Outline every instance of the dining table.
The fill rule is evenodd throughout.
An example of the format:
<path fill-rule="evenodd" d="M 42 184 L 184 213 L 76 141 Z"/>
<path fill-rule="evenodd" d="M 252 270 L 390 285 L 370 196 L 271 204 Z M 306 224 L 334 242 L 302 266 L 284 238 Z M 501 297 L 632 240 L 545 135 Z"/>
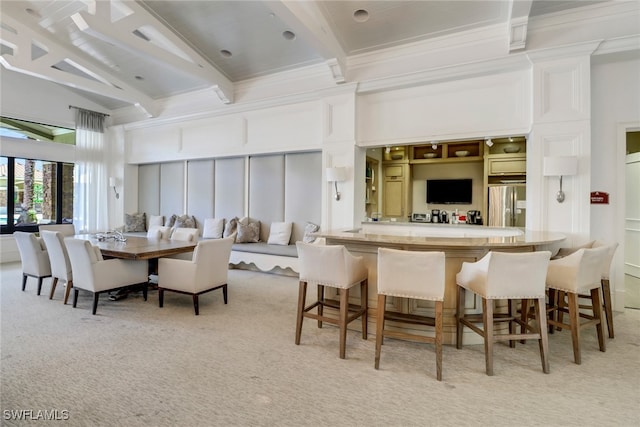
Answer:
<path fill-rule="evenodd" d="M 192 252 L 195 248 L 198 242 L 192 242 L 163 239 L 152 239 L 141 236 L 124 236 L 124 242 L 113 237 L 107 238 L 100 238 L 98 234 L 81 234 L 73 236 L 75 238 L 88 240 L 94 245 L 100 248 L 101 253 L 105 257 L 117 258 L 135 260 L 152 260 L 167 256 L 188 252 Z"/>
<path fill-rule="evenodd" d="M 147 260 L 150 283 L 157 284 L 157 267 L 159 258 L 177 254 L 191 252 L 195 249 L 197 242 L 193 242 L 163 239 L 151 239 L 144 236 L 131 236 L 119 234 L 107 233 L 98 233 L 96 234 L 84 234 L 74 235 L 73 238 L 88 240 L 95 246 L 99 248 L 103 256 L 109 258 L 118 258 L 132 260 Z M 125 288 L 110 296 L 110 299 L 116 301 L 126 297 L 131 289 Z M 151 289 L 156 288 L 153 284 Z"/>

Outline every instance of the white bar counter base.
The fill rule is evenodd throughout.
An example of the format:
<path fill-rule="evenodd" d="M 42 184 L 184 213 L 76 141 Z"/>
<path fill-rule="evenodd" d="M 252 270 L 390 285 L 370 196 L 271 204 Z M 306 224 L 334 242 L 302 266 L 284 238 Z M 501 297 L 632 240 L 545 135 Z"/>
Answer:
<path fill-rule="evenodd" d="M 335 230 L 316 234 L 326 239 L 326 245 L 343 245 L 355 255 L 364 257 L 369 275 L 369 331 L 375 331 L 375 321 L 377 309 L 377 251 L 379 247 L 421 251 L 445 251 L 445 291 L 443 321 L 444 344 L 455 344 L 456 324 L 456 286 L 455 276 L 460 270 L 463 262 L 475 262 L 492 250 L 512 252 L 524 252 L 548 250 L 555 254 L 566 236 L 555 232 L 525 230 L 509 227 L 490 227 L 462 224 L 442 224 L 379 221 L 362 223 L 362 228 L 343 231 Z M 427 316 L 434 316 L 434 302 L 388 297 L 387 302 L 387 309 L 404 313 Z M 465 313 L 481 313 L 481 300 L 468 291 L 465 306 Z M 482 342 L 480 336 L 465 329 L 463 344 L 478 344 Z M 412 333 L 422 333 L 426 335 L 433 335 L 431 328 L 415 325 L 410 327 Z M 359 290 L 354 290 L 350 297 L 352 303 L 359 304 Z M 503 304 L 495 308 L 500 312 L 507 306 Z M 354 330 L 359 327 L 354 322 Z"/>

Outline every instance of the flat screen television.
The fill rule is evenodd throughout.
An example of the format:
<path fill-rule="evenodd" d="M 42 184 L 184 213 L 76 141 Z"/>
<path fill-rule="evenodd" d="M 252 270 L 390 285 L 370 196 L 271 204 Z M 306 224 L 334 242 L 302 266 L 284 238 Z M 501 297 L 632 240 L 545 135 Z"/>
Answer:
<path fill-rule="evenodd" d="M 472 204 L 472 179 L 430 179 L 426 181 L 426 200 L 428 204 Z"/>

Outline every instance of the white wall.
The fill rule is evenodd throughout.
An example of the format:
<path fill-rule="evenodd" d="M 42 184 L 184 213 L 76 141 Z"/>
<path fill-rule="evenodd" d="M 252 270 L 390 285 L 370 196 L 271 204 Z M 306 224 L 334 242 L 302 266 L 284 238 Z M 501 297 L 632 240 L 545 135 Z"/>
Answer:
<path fill-rule="evenodd" d="M 622 310 L 624 306 L 624 227 L 625 187 L 630 185 L 637 188 L 637 182 L 625 182 L 624 143 L 620 143 L 620 128 L 625 129 L 625 124 L 630 123 L 637 127 L 640 123 L 640 59 L 618 58 L 601 58 L 595 57 L 592 66 L 591 84 L 592 88 L 592 146 L 591 187 L 592 191 L 603 191 L 610 194 L 610 205 L 591 205 L 591 238 L 609 241 L 617 241 L 620 245 L 612 262 L 611 283 L 614 294 L 614 309 Z M 614 62 L 603 62 L 609 59 Z"/>

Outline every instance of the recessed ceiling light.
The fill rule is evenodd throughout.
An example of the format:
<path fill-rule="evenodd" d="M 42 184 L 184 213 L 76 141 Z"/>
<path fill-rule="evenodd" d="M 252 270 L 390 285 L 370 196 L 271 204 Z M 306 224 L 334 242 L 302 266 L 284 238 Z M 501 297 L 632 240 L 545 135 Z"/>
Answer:
<path fill-rule="evenodd" d="M 369 14 L 367 10 L 363 9 L 359 9 L 353 12 L 353 18 L 355 21 L 360 23 L 365 22 L 369 19 Z"/>
<path fill-rule="evenodd" d="M 229 50 L 223 49 L 219 51 L 221 52 L 220 53 L 223 57 L 228 58 L 232 56 L 232 54 Z"/>
<path fill-rule="evenodd" d="M 286 40 L 295 40 L 296 36 L 292 31 L 287 30 L 283 32 L 282 35 Z"/>

